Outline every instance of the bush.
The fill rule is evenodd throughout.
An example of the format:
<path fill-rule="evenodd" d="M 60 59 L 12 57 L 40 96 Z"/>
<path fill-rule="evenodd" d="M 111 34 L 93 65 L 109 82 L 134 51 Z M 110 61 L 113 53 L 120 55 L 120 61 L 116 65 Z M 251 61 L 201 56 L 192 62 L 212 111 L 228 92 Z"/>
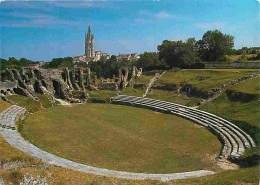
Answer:
<path fill-rule="evenodd" d="M 258 52 L 256 57 L 255 58 L 256 60 L 260 60 L 260 52 Z"/>

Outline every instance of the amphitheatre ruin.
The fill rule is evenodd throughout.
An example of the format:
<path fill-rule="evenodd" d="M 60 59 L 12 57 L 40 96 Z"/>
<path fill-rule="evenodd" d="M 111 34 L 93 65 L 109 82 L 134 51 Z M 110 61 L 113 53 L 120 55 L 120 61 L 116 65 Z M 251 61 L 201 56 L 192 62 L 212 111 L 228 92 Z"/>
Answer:
<path fill-rule="evenodd" d="M 246 150 L 256 147 L 254 139 L 245 131 L 235 124 L 221 117 L 203 110 L 175 103 L 160 98 L 160 94 L 153 98 L 154 91 L 177 91 L 177 83 L 173 87 L 165 83 L 168 75 L 175 75 L 183 71 L 166 71 L 152 75 L 143 73 L 142 70 L 133 66 L 132 68 L 124 67 L 119 69 L 118 76 L 111 79 L 98 79 L 91 71 L 89 67 L 79 67 L 56 69 L 45 69 L 38 67 L 21 68 L 21 70 L 7 69 L 1 72 L 1 82 L 0 87 L 2 100 L 13 105 L 3 111 L 0 115 L 0 133 L 9 144 L 25 153 L 50 165 L 54 165 L 90 174 L 133 180 L 154 180 L 167 181 L 199 177 L 216 174 L 221 168 L 225 169 L 236 168 L 234 164 L 238 162 Z M 139 159 L 135 156 L 128 156 L 130 161 L 121 156 L 130 148 L 134 146 L 131 142 L 139 142 L 143 144 L 149 142 L 143 136 L 131 135 L 139 129 L 145 132 L 142 128 L 144 124 L 158 125 L 152 129 L 158 129 L 148 134 L 155 134 L 150 139 L 159 137 L 159 141 L 154 141 L 156 145 L 168 145 L 170 151 L 175 152 L 181 147 L 185 148 L 178 152 L 184 152 L 190 147 L 187 156 L 163 155 L 167 160 L 157 159 L 164 164 L 172 161 L 166 157 L 176 158 L 180 162 L 189 158 L 192 153 L 196 153 L 197 149 L 183 143 L 174 150 L 174 144 L 160 139 L 165 137 L 169 139 L 171 134 L 194 145 L 197 141 L 189 139 L 194 138 L 201 140 L 205 137 L 210 141 L 203 143 L 206 154 L 199 155 L 214 158 L 214 162 L 207 160 L 196 159 L 202 163 L 207 163 L 214 166 L 200 165 L 198 169 L 195 164 L 175 166 L 171 164 L 166 168 L 160 166 L 155 170 L 138 166 L 139 160 L 144 161 L 146 157 Z M 82 159 L 87 153 L 79 154 L 79 159 L 74 158 L 75 152 L 79 152 L 80 146 L 72 153 L 71 142 L 66 146 L 69 150 L 59 147 L 55 149 L 45 145 L 51 144 L 62 145 L 66 140 L 77 136 L 65 137 L 61 134 L 68 123 L 77 127 L 80 118 L 86 121 L 85 114 L 89 114 L 90 125 L 83 127 L 79 124 L 75 132 L 80 132 L 90 128 L 92 133 L 96 130 L 90 124 L 101 124 L 101 126 L 95 126 L 98 132 L 104 128 L 103 132 L 95 136 L 90 136 L 89 140 L 82 143 L 78 140 L 74 141 L 75 146 L 89 145 L 89 142 L 106 142 L 95 137 L 103 137 L 111 144 L 121 148 L 116 144 L 126 145 L 122 151 L 108 151 L 120 156 L 114 157 L 106 156 L 100 160 L 92 157 L 88 160 Z M 257 70 L 248 70 L 239 72 L 232 70 L 204 70 L 203 73 L 226 73 L 228 78 L 231 72 L 236 75 L 233 80 L 228 80 L 217 89 L 209 92 L 201 91 L 199 96 L 204 98 L 198 105 L 207 104 L 220 96 L 225 90 L 245 82 L 260 79 Z M 24 105 L 14 97 L 26 97 L 34 102 L 39 102 L 42 110 L 37 111 L 25 109 L 32 105 Z M 189 84 L 181 84 L 179 91 L 186 96 L 198 96 L 199 90 L 190 88 Z M 98 94 L 111 92 L 104 101 L 91 96 L 91 92 Z M 128 126 L 120 125 L 110 125 L 113 118 L 120 124 L 134 124 L 135 121 L 140 123 L 129 130 Z M 67 123 L 59 126 L 60 122 L 55 121 L 49 125 L 50 129 L 43 127 L 52 118 L 58 118 Z M 147 118 L 149 123 L 131 118 L 136 115 L 142 117 L 143 113 L 152 119 Z M 103 155 L 107 148 L 103 147 L 98 153 L 92 153 L 98 150 L 94 147 L 93 152 L 89 151 L 91 155 Z M 51 106 L 44 109 L 41 95 L 46 97 Z M 232 96 L 239 96 L 254 99 L 254 95 L 236 93 Z M 153 161 L 150 165 L 146 161 L 140 163 L 151 167 L 159 162 Z M 172 134 L 183 129 L 182 137 Z M 163 114 L 155 115 L 151 112 L 164 113 L 168 118 L 161 118 Z M 141 145 L 134 151 L 139 153 L 145 146 Z M 163 132 L 159 130 L 168 128 L 172 133 Z M 91 132 L 86 131 L 82 134 L 78 134 L 83 137 Z M 57 140 L 48 140 L 52 137 L 61 137 Z M 87 147 L 83 152 L 88 152 L 92 147 Z M 92 111 L 92 104 L 99 112 Z M 54 132 L 50 135 L 38 132 Z M 160 132 L 164 134 L 162 138 L 157 136 Z M 149 112 L 143 112 L 139 109 L 148 109 Z M 110 141 L 110 131 L 117 136 L 112 136 Z M 173 128 L 168 124 L 169 120 L 173 123 Z M 216 137 L 222 146 L 216 144 Z M 121 113 L 124 118 L 118 115 L 120 111 L 125 111 Z M 205 79 L 198 79 L 199 84 Z M 146 147 L 153 147 L 153 142 Z M 131 160 L 138 160 L 131 165 Z M 110 115 L 103 113 L 106 109 Z M 93 122 L 91 115 L 97 119 Z M 184 133 L 188 128 L 189 135 Z M 73 132 L 64 131 L 67 135 Z M 102 160 L 113 160 L 107 163 Z M 158 120 L 166 122 L 158 124 Z M 68 126 L 68 130 L 76 128 Z M 164 83 L 166 90 L 161 87 Z M 52 110 L 57 113 L 51 115 Z M 198 129 L 207 133 L 200 133 Z M 112 141 L 119 139 L 119 143 Z M 195 128 L 192 124 L 200 126 Z M 149 131 L 148 125 L 144 127 Z M 114 133 L 114 128 L 119 130 Z M 149 151 L 149 150 L 144 152 L 144 156 Z M 130 107 L 127 111 L 123 109 Z M 59 114 L 58 108 L 62 110 Z M 140 141 L 137 137 L 142 137 Z M 68 151 L 68 155 L 63 153 Z M 110 116 L 112 120 L 108 121 Z M 157 126 L 161 124 L 165 126 Z M 217 78 L 212 76 L 210 78 Z"/>

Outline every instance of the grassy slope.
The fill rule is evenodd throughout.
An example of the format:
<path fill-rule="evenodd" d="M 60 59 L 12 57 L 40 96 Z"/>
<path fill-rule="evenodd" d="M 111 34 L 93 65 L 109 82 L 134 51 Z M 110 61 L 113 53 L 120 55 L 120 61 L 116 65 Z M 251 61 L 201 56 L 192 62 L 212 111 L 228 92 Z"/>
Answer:
<path fill-rule="evenodd" d="M 231 87 L 230 90 L 231 90 L 244 93 L 252 94 L 256 94 L 256 95 L 260 94 L 260 78 L 255 78 L 250 80 L 244 81 L 236 85 Z"/>
<path fill-rule="evenodd" d="M 188 69 L 186 70 L 181 70 L 177 72 L 167 72 L 162 76 L 160 80 L 158 80 L 154 86 L 150 91 L 147 96 L 149 98 L 153 98 L 172 102 L 185 105 L 192 106 L 196 105 L 200 102 L 201 98 L 195 97 L 188 97 L 185 95 L 181 94 L 176 90 L 167 90 L 167 86 L 174 84 L 179 88 L 181 84 L 190 84 L 194 87 L 202 91 L 211 91 L 215 89 L 220 87 L 221 84 L 228 82 L 253 73 L 258 71 L 254 69 L 217 69 L 213 70 L 195 69 Z M 137 79 L 136 83 L 135 88 L 129 87 L 123 90 L 121 94 L 137 96 L 142 96 L 145 90 L 145 86 L 149 81 L 152 77 L 152 75 L 146 76 L 148 75 L 143 75 Z"/>
<path fill-rule="evenodd" d="M 238 61 L 236 60 L 242 59 L 240 58 L 244 55 L 229 55 L 228 58 L 229 58 L 233 61 Z M 256 57 L 258 55 L 256 54 L 246 54 L 245 56 L 248 58 Z"/>
<path fill-rule="evenodd" d="M 252 101 L 244 103 L 243 102 L 235 101 L 230 101 L 226 94 L 224 92 L 221 96 L 209 103 L 203 105 L 199 107 L 201 109 L 212 113 L 220 116 L 234 122 L 235 121 L 244 121 L 253 126 L 259 126 L 260 117 L 259 112 L 259 105 L 260 105 L 258 101 Z"/>
<path fill-rule="evenodd" d="M 32 112 L 36 112 L 42 109 L 51 107 L 52 105 L 50 99 L 51 98 L 46 95 L 40 94 L 36 94 L 39 99 L 39 101 L 36 101 L 28 97 L 22 96 L 17 95 L 7 96 L 8 99 L 12 101 L 18 105 L 23 107 L 27 109 L 27 111 Z"/>
<path fill-rule="evenodd" d="M 88 102 L 99 103 L 109 103 L 111 97 L 113 97 L 117 95 L 117 91 L 103 90 L 100 90 L 96 91 L 88 91 L 89 95 L 89 99 Z"/>
<path fill-rule="evenodd" d="M 164 75 L 162 77 L 158 82 L 157 85 L 164 84 L 169 84 L 173 83 L 177 85 L 184 84 L 190 84 L 194 86 L 196 88 L 201 90 L 210 91 L 211 89 L 218 88 L 220 85 L 225 83 L 229 81 L 237 79 L 245 75 L 247 75 L 257 71 L 258 70 L 250 69 L 246 70 L 242 69 L 216 69 L 212 70 L 204 69 L 190 69 L 186 70 L 181 70 L 177 72 L 168 72 Z"/>
<path fill-rule="evenodd" d="M 245 184 L 252 185 L 258 185 L 259 179 L 259 168 L 257 165 L 256 167 L 244 168 L 236 170 L 229 170 L 218 173 L 214 175 L 191 179 L 183 180 L 176 181 L 177 184 L 184 184 L 182 185 L 191 184 L 212 185 L 247 185 Z"/>
<path fill-rule="evenodd" d="M 202 169 L 210 169 L 214 168 L 214 163 L 208 157 L 219 154 L 220 144 L 216 137 L 206 130 L 184 119 L 169 115 L 163 114 L 148 110 L 124 106 L 105 104 L 86 104 L 84 105 L 74 105 L 73 108 L 67 107 L 53 107 L 44 111 L 38 112 L 26 119 L 22 133 L 27 139 L 43 149 L 55 154 L 78 162 L 111 169 L 138 172 L 157 173 L 178 172 Z M 193 138 L 188 141 L 187 138 Z"/>
<path fill-rule="evenodd" d="M 12 105 L 4 101 L 0 98 L 0 113 L 4 110 L 11 106 Z"/>
<path fill-rule="evenodd" d="M 25 108 L 30 112 L 35 112 L 40 110 L 41 108 L 41 104 L 38 102 L 28 97 L 16 95 L 11 95 L 13 96 L 7 96 L 8 99 L 16 103 L 16 104 Z"/>

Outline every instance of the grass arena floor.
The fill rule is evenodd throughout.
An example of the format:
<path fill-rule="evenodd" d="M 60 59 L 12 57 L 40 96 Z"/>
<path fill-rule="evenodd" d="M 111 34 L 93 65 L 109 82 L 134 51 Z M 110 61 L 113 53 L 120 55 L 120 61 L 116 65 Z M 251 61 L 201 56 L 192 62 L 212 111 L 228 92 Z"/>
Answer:
<path fill-rule="evenodd" d="M 28 116 L 23 122 L 22 135 L 28 140 L 40 148 L 59 156 L 81 163 L 93 166 L 115 170 L 134 172 L 155 173 L 163 173 L 180 172 L 205 169 L 213 170 L 217 170 L 216 159 L 222 146 L 216 137 L 204 128 L 184 119 L 170 115 L 158 113 L 158 112 L 132 107 L 109 104 L 92 104 L 90 103 L 82 105 L 73 105 L 72 107 L 62 106 L 56 106 L 40 111 Z"/>

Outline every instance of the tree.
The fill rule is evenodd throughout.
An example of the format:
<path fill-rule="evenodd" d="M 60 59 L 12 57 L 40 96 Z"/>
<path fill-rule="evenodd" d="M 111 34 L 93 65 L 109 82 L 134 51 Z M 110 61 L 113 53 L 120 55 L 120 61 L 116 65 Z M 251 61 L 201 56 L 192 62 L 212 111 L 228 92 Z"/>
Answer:
<path fill-rule="evenodd" d="M 224 34 L 222 33 L 218 30 L 214 30 L 212 31 L 208 31 L 203 35 L 202 39 L 197 42 L 197 43 L 199 47 L 199 51 L 201 59 L 205 61 L 213 61 L 224 60 L 225 56 L 225 54 L 229 51 L 234 47 L 234 36 L 232 36 L 228 34 Z"/>
<path fill-rule="evenodd" d="M 185 65 L 190 65 L 201 62 L 201 61 L 198 55 L 198 46 L 196 41 L 194 37 L 193 37 L 186 39 L 185 47 L 185 51 L 184 51 L 182 59 Z"/>
<path fill-rule="evenodd" d="M 63 58 L 53 58 L 51 62 L 44 66 L 44 68 L 57 68 L 61 66 L 62 67 L 66 67 L 68 64 L 68 67 L 70 67 L 72 63 L 73 59 L 72 57 L 65 57 Z M 64 63 L 66 64 L 61 64 Z"/>
<path fill-rule="evenodd" d="M 159 55 L 159 59 L 162 61 L 163 61 L 167 62 L 165 63 L 172 67 L 179 67 L 184 65 L 184 61 L 183 58 L 185 51 L 185 44 L 182 40 L 176 41 L 174 41 L 164 40 L 162 44 L 158 46 Z"/>
<path fill-rule="evenodd" d="M 0 71 L 5 69 L 8 64 L 8 61 L 4 59 L 0 58 Z"/>
<path fill-rule="evenodd" d="M 30 65 L 31 64 L 36 63 L 32 61 L 25 58 L 21 58 L 19 61 L 19 65 L 23 67 L 26 67 Z"/>
<path fill-rule="evenodd" d="M 185 43 L 181 40 L 176 41 L 172 41 L 164 40 L 162 44 L 158 46 L 159 54 L 159 58 L 161 61 L 165 61 L 170 67 L 182 67 L 193 64 L 198 63 L 201 61 L 198 55 L 198 46 L 196 41 L 195 38 L 188 38 Z"/>
<path fill-rule="evenodd" d="M 117 57 L 114 55 L 113 54 L 107 62 L 109 63 L 110 77 L 112 77 L 114 75 L 118 75 L 118 73 L 120 66 L 119 62 L 117 61 Z"/>
<path fill-rule="evenodd" d="M 9 57 L 9 59 L 8 60 L 2 59 L 0 59 L 0 70 L 3 70 L 7 68 L 12 69 L 20 69 L 22 67 L 27 67 L 31 64 L 36 63 L 36 62 L 29 60 L 25 58 L 22 58 L 18 60 L 14 57 Z"/>
<path fill-rule="evenodd" d="M 143 68 L 147 69 L 156 68 L 156 66 L 160 66 L 161 64 L 159 60 L 159 58 L 158 53 L 154 52 L 146 52 L 142 54 L 141 54 L 139 59 L 137 60 L 136 65 L 139 68 Z"/>

